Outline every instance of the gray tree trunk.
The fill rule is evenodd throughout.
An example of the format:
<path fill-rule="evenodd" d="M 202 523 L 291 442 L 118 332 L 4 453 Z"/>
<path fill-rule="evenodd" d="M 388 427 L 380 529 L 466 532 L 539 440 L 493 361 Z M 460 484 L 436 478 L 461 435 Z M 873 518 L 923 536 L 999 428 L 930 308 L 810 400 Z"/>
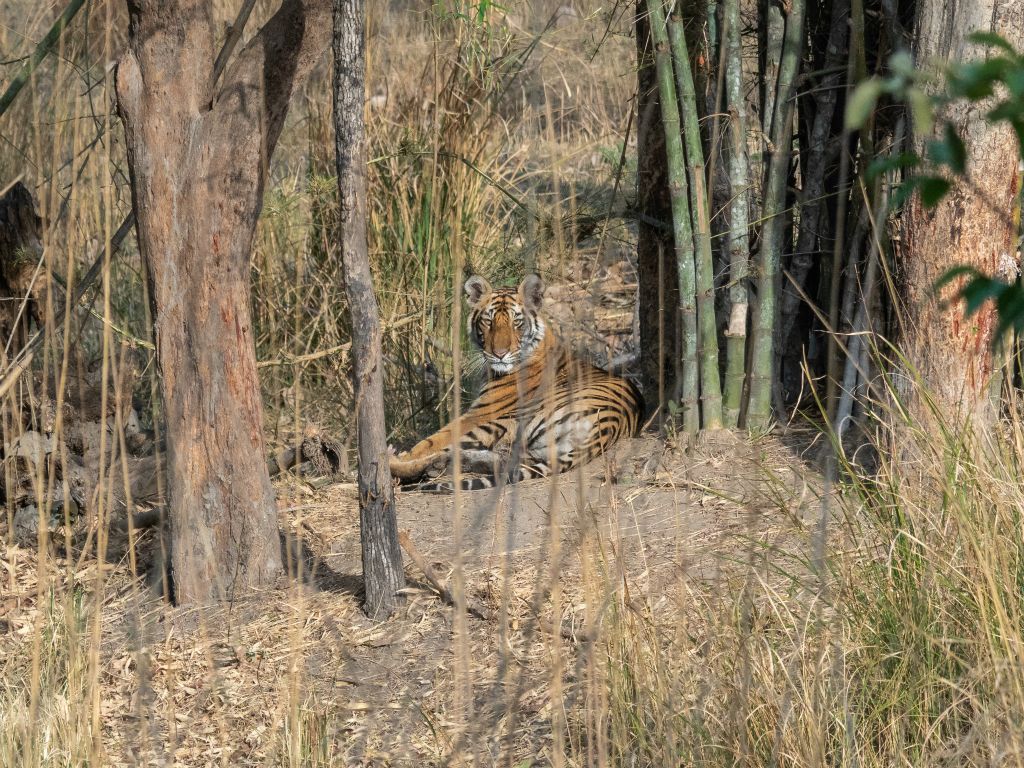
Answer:
<path fill-rule="evenodd" d="M 352 320 L 352 351 L 359 465 L 358 474 L 361 537 L 366 613 L 373 618 L 385 618 L 394 612 L 399 600 L 399 591 L 405 586 L 384 422 L 381 329 L 369 261 L 366 228 L 366 164 L 364 118 L 365 73 L 364 34 L 365 0 L 334 0 L 334 115 L 337 173 L 339 186 L 342 270 Z"/>
<path fill-rule="evenodd" d="M 219 86 L 214 80 L 215 26 L 211 4 L 202 0 L 129 0 L 129 43 L 117 71 L 118 108 L 124 123 L 139 244 L 146 268 L 154 314 L 167 440 L 168 501 L 172 532 L 172 573 L 178 602 L 198 602 L 232 597 L 252 588 L 274 584 L 282 570 L 275 501 L 265 462 L 262 416 L 250 314 L 249 262 L 253 235 L 262 204 L 266 173 L 292 97 L 330 42 L 330 0 L 287 0 L 238 55 Z"/>

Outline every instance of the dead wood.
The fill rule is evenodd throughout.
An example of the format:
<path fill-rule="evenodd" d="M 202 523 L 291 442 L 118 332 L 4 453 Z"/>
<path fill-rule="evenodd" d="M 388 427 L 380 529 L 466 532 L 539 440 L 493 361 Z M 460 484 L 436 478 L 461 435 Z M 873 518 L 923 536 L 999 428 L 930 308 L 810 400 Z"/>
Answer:
<path fill-rule="evenodd" d="M 31 193 L 21 182 L 17 182 L 0 199 L 0 345 L 6 345 L 12 333 L 17 332 L 10 349 L 19 351 L 27 338 L 29 321 L 39 322 L 39 308 L 45 283 L 36 272 L 43 253 L 42 234 L 42 222 L 37 213 Z"/>
<path fill-rule="evenodd" d="M 322 432 L 314 426 L 308 426 L 299 446 L 291 446 L 280 451 L 269 459 L 267 465 L 269 475 L 273 477 L 283 472 L 302 466 L 306 471 L 302 473 L 334 478 L 348 473 L 348 460 L 347 453 L 342 443 Z"/>
<path fill-rule="evenodd" d="M 401 547 L 423 574 L 428 582 L 446 604 L 453 606 L 457 604 L 455 598 L 447 584 L 444 580 L 414 545 L 407 530 L 399 530 L 398 535 L 398 540 Z M 472 615 L 482 620 L 488 621 L 494 618 L 493 611 L 471 600 L 468 595 L 465 596 L 467 612 Z"/>

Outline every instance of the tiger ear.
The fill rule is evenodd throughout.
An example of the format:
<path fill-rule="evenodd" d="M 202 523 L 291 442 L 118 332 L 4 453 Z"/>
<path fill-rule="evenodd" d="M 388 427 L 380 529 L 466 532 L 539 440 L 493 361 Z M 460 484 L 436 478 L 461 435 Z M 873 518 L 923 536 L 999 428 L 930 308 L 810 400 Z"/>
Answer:
<path fill-rule="evenodd" d="M 487 280 L 478 275 L 472 275 L 463 286 L 468 300 L 471 306 L 476 306 L 487 296 L 491 293 L 492 289 Z"/>
<path fill-rule="evenodd" d="M 523 280 L 519 287 L 519 293 L 525 305 L 530 311 L 538 311 L 543 301 L 544 285 L 542 279 L 536 274 L 529 274 Z"/>

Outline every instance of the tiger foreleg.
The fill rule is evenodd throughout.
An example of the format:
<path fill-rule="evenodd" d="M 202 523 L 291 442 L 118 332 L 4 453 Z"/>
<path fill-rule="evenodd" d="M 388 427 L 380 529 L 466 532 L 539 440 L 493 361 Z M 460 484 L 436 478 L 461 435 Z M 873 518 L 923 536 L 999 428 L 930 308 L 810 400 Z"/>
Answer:
<path fill-rule="evenodd" d="M 418 480 L 425 476 L 436 477 L 444 473 L 451 463 L 453 444 L 453 428 L 449 427 L 422 441 L 408 451 L 392 455 L 390 461 L 392 475 L 401 480 Z M 461 435 L 458 444 L 462 457 L 462 471 L 469 472 L 491 471 L 501 456 L 491 449 L 506 433 L 505 428 L 497 424 L 474 425 Z"/>

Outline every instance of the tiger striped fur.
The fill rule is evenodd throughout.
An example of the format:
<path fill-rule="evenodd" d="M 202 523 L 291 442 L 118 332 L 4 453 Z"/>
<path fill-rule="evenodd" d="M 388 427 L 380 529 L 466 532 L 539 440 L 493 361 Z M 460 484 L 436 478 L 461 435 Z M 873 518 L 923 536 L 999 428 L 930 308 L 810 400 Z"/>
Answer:
<path fill-rule="evenodd" d="M 528 275 L 517 288 L 492 288 L 484 278 L 473 275 L 464 285 L 470 307 L 468 330 L 488 366 L 488 381 L 477 399 L 458 420 L 402 453 L 390 455 L 391 474 L 406 484 L 429 479 L 418 486 L 422 490 L 441 492 L 454 490 L 451 481 L 428 480 L 453 470 L 453 446 L 458 445 L 461 461 L 461 489 L 474 490 L 564 472 L 586 463 L 608 450 L 622 436 L 638 433 L 644 408 L 641 394 L 631 382 L 574 357 L 550 329 L 540 313 L 544 286 L 537 275 Z"/>

